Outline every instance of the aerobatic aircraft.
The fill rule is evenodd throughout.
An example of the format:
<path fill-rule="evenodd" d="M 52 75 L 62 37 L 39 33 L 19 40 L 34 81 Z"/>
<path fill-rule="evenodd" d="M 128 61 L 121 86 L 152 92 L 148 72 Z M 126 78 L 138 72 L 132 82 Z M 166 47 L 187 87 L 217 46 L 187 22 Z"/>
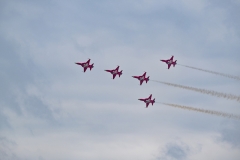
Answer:
<path fill-rule="evenodd" d="M 151 102 L 153 106 L 154 102 L 155 104 L 155 98 L 151 100 L 152 94 L 147 98 L 143 99 L 139 99 L 137 100 L 144 101 L 146 104 L 146 108 L 148 108 L 148 106 Z"/>
<path fill-rule="evenodd" d="M 140 84 L 141 86 L 143 82 L 146 81 L 146 84 L 149 80 L 149 75 L 147 78 L 146 76 L 146 72 L 141 76 L 131 76 L 134 78 L 138 79 L 140 82 Z"/>
<path fill-rule="evenodd" d="M 171 66 L 172 64 L 174 68 L 177 63 L 175 62 L 178 60 L 173 61 L 173 57 L 174 57 L 173 55 L 170 59 L 166 60 L 161 60 L 161 61 L 166 63 L 167 65 L 168 63 L 168 70 Z"/>
<path fill-rule="evenodd" d="M 80 65 L 84 68 L 84 72 L 88 69 L 86 68 L 90 68 L 90 70 L 94 67 L 94 63 L 92 64 L 90 64 L 90 60 L 92 59 L 90 59 L 86 62 L 80 63 L 78 62 L 74 64 Z"/>
<path fill-rule="evenodd" d="M 116 75 L 119 75 L 119 78 L 122 74 L 122 70 L 120 71 L 118 71 L 119 67 L 118 65 L 117 68 L 112 70 L 106 70 L 104 71 L 109 72 L 113 75 L 113 79 L 115 79 Z"/>

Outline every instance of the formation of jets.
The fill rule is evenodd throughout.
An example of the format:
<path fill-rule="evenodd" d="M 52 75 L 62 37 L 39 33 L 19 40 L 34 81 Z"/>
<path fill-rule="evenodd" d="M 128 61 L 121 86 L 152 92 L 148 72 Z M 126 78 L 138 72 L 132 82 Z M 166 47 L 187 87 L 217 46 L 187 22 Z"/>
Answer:
<path fill-rule="evenodd" d="M 90 64 L 90 60 L 89 58 L 87 62 L 81 62 L 83 63 L 78 62 L 74 64 L 81 65 L 83 68 L 85 73 L 88 67 L 91 71 L 94 66 L 94 63 Z M 122 75 L 122 71 L 123 70 L 119 71 L 119 66 L 116 66 L 118 67 L 112 70 L 104 70 L 107 72 L 111 73 L 113 77 L 114 80 L 117 75 L 120 77 Z M 143 75 L 139 76 L 131 76 L 134 78 L 138 79 L 140 82 L 140 84 L 141 86 L 144 81 L 147 83 L 149 81 L 149 77 L 150 76 L 146 77 L 146 72 L 144 72 Z M 150 103 L 153 105 L 155 103 L 155 99 L 156 98 L 152 99 L 152 94 L 147 98 L 139 99 L 137 99 L 146 103 L 146 107 L 147 109 Z M 164 60 L 159 60 L 163 62 L 165 62 L 168 66 L 168 70 L 172 64 L 174 68 L 177 63 L 175 62 L 178 60 L 173 61 L 174 56 L 173 55 L 170 59 Z"/>

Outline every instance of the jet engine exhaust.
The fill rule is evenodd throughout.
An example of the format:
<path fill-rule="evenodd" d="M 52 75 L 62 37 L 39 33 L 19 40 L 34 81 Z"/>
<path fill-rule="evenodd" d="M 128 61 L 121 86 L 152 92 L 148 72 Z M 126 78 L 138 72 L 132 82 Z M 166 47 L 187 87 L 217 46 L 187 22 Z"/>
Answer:
<path fill-rule="evenodd" d="M 191 111 L 195 111 L 208 114 L 219 116 L 224 117 L 236 119 L 240 120 L 240 115 L 236 115 L 222 112 L 218 111 L 208 110 L 205 109 L 195 108 L 187 106 L 180 105 L 167 103 L 160 103 L 168 106 L 169 106 L 178 108 L 187 110 Z M 157 102 L 155 103 L 159 103 L 161 102 Z"/>
<path fill-rule="evenodd" d="M 194 67 L 185 65 L 178 64 L 178 65 L 193 69 L 205 72 L 213 74 L 222 76 L 233 79 L 238 80 L 240 80 L 240 77 L 232 75 L 224 74 L 226 73 L 221 73 L 217 72 L 204 69 Z"/>
<path fill-rule="evenodd" d="M 210 95 L 218 97 L 220 97 L 228 99 L 235 100 L 239 102 L 240 102 L 240 96 L 238 96 L 230 94 L 218 92 L 210 90 L 196 88 L 188 86 L 187 86 L 176 84 L 165 82 L 155 80 L 151 80 L 151 81 L 164 84 L 167 85 L 180 88 L 190 90 L 201 93 Z"/>

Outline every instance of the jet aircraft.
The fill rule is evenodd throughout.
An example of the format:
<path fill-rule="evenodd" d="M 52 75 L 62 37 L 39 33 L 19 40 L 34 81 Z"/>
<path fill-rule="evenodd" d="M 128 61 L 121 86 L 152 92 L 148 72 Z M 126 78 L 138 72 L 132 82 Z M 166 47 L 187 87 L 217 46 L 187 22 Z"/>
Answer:
<path fill-rule="evenodd" d="M 84 72 L 88 69 L 86 68 L 90 68 L 90 71 L 93 67 L 94 69 L 94 63 L 92 64 L 90 64 L 90 60 L 92 59 L 90 59 L 86 62 L 80 63 L 78 62 L 74 64 L 80 65 L 84 68 Z"/>
<path fill-rule="evenodd" d="M 154 102 L 155 104 L 155 98 L 151 100 L 152 94 L 148 97 L 149 98 L 139 99 L 137 100 L 144 101 L 146 104 L 146 108 L 148 108 L 148 106 L 151 102 L 153 106 Z"/>
<path fill-rule="evenodd" d="M 161 60 L 161 61 L 166 63 L 167 65 L 168 63 L 168 70 L 171 66 L 172 64 L 174 68 L 177 63 L 175 62 L 178 60 L 173 61 L 173 57 L 174 57 L 173 55 L 170 59 L 166 60 Z"/>
<path fill-rule="evenodd" d="M 117 68 L 112 70 L 106 70 L 104 71 L 109 72 L 113 75 L 113 79 L 115 79 L 116 75 L 119 75 L 119 78 L 122 74 L 122 70 L 120 71 L 118 71 L 119 67 L 118 65 Z"/>
<path fill-rule="evenodd" d="M 131 76 L 134 78 L 138 79 L 140 82 L 140 84 L 141 86 L 143 82 L 146 81 L 146 84 L 149 80 L 149 75 L 147 78 L 146 76 L 146 72 L 141 76 Z"/>

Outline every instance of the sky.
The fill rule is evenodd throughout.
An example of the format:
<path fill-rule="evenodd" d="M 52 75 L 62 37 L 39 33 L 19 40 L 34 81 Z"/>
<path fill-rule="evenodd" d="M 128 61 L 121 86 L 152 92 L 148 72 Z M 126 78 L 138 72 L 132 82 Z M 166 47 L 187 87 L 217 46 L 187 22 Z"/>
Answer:
<path fill-rule="evenodd" d="M 238 80 L 199 71 L 177 65 L 168 70 L 166 64 L 159 59 L 168 59 L 173 55 L 179 64 L 191 66 L 237 76 L 240 76 L 240 19 L 239 0 L 126 0 L 119 1 L 105 0 L 70 0 L 66 1 L 50 0 L 35 1 L 25 0 L 0 0 L 0 7 L 0 113 L 0 159 L 7 160 L 111 160 L 147 160 L 200 160 L 204 159 L 219 160 L 238 160 L 240 156 L 240 120 L 233 119 L 174 108 L 158 103 L 145 108 L 145 104 L 137 99 L 148 97 L 151 93 L 157 102 L 170 103 L 240 115 L 239 102 L 222 98 L 173 87 L 151 81 L 140 86 L 138 81 L 130 76 L 142 75 L 146 71 L 150 79 L 237 95 L 240 95 L 240 84 Z M 114 69 L 118 64 L 124 75 L 113 80 L 111 75 L 103 70 L 108 69 Z M 87 61 L 89 57 L 94 64 L 94 68 L 90 71 L 83 72 L 83 68 L 74 63 Z"/>

